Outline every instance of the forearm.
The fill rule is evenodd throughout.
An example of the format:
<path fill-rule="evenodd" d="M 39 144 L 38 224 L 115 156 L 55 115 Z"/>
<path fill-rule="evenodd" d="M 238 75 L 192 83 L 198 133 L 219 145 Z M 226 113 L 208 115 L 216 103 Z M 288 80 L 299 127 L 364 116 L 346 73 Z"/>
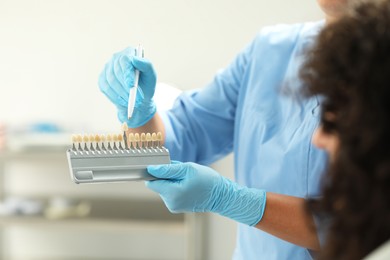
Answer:
<path fill-rule="evenodd" d="M 260 222 L 255 225 L 255 227 L 279 238 L 297 245 L 314 250 L 319 250 L 320 247 L 312 215 L 305 209 L 305 200 L 301 198 L 268 192 L 266 196 L 266 205 L 263 217 Z M 129 132 L 161 132 L 163 136 L 163 144 L 165 139 L 165 127 L 162 119 L 158 113 L 156 113 L 151 120 L 141 127 L 129 129 Z"/>
<path fill-rule="evenodd" d="M 284 240 L 300 246 L 314 250 L 319 250 L 320 247 L 313 218 L 311 214 L 305 209 L 305 200 L 301 198 L 279 194 L 271 193 L 267 192 L 267 197 L 265 210 L 261 220 L 255 227 L 266 232 Z"/>
<path fill-rule="evenodd" d="M 144 125 L 137 128 L 129 128 L 128 132 L 131 133 L 154 133 L 161 132 L 162 134 L 163 139 L 162 144 L 164 144 L 165 136 L 165 129 L 163 121 L 157 111 L 154 116 Z"/>
<path fill-rule="evenodd" d="M 211 168 L 193 163 L 183 163 L 177 162 L 172 164 L 152 166 L 148 166 L 148 172 L 152 175 L 161 180 L 156 180 L 147 182 L 147 186 L 160 194 L 169 210 L 176 213 L 183 212 L 213 212 L 229 218 L 238 222 L 255 227 L 279 238 L 303 247 L 315 250 L 319 250 L 319 244 L 313 219 L 310 213 L 305 209 L 305 200 L 301 198 L 272 193 L 266 193 L 266 190 L 245 187 L 222 176 Z"/>

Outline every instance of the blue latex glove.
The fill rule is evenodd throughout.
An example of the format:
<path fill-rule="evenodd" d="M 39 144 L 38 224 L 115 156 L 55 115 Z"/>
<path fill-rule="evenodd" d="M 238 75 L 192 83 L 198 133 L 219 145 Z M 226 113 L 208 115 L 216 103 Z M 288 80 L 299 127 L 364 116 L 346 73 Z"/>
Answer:
<path fill-rule="evenodd" d="M 163 180 L 146 181 L 146 186 L 160 195 L 168 209 L 173 213 L 190 212 L 213 212 L 251 226 L 256 225 L 261 219 L 264 212 L 266 201 L 266 192 L 262 190 L 244 187 L 240 186 L 236 183 L 222 176 L 214 170 L 208 167 L 193 163 L 187 163 L 173 162 L 173 164 L 150 166 L 147 169 L 150 174 Z"/>
<path fill-rule="evenodd" d="M 105 66 L 100 75 L 98 84 L 101 91 L 109 98 L 111 102 L 115 104 L 118 110 L 118 118 L 122 123 L 126 122 L 129 127 L 134 128 L 141 126 L 148 122 L 154 115 L 156 111 L 156 106 L 153 99 L 156 83 L 156 74 L 152 65 L 148 60 L 135 56 L 135 49 L 130 47 L 118 53 L 114 54 L 110 61 Z M 135 69 L 139 69 L 140 73 L 137 96 L 133 114 L 130 120 L 128 118 L 127 113 L 130 87 L 131 89 L 134 84 Z"/>

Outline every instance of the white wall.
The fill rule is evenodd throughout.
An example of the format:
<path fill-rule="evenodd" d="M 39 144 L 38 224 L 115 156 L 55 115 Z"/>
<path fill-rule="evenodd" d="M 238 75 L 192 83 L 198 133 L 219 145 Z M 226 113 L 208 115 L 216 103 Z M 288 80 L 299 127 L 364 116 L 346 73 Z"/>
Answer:
<path fill-rule="evenodd" d="M 266 1 L 262 0 L 231 1 L 223 0 L 144 0 L 140 1 L 122 0 L 110 0 L 104 1 L 85 0 L 0 0 L 0 86 L 2 91 L 0 95 L 0 121 L 12 124 L 27 123 L 38 120 L 47 120 L 57 122 L 67 127 L 101 129 L 117 123 L 114 108 L 97 89 L 97 78 L 104 64 L 113 53 L 122 49 L 129 45 L 144 44 L 146 56 L 152 60 L 158 72 L 159 80 L 176 85 L 184 89 L 200 87 L 210 80 L 215 71 L 229 62 L 253 37 L 262 26 L 275 23 L 317 19 L 320 13 L 313 0 Z"/>
<path fill-rule="evenodd" d="M 172 84 L 183 89 L 190 89 L 202 86 L 210 81 L 215 71 L 224 66 L 250 41 L 262 26 L 278 23 L 287 23 L 321 19 L 321 13 L 314 0 L 235 0 L 144 0 L 140 1 L 126 0 L 0 0 L 0 123 L 16 126 L 39 121 L 48 121 L 57 123 L 69 131 L 107 131 L 119 128 L 114 108 L 98 90 L 97 82 L 98 76 L 104 64 L 113 53 L 122 49 L 129 45 L 144 44 L 146 57 L 153 61 L 160 81 Z M 211 216 L 210 233 L 210 259 L 228 259 L 232 253 L 234 244 L 234 222 L 217 216 Z M 232 178 L 232 162 L 230 157 L 214 165 L 217 169 L 227 176 Z"/>

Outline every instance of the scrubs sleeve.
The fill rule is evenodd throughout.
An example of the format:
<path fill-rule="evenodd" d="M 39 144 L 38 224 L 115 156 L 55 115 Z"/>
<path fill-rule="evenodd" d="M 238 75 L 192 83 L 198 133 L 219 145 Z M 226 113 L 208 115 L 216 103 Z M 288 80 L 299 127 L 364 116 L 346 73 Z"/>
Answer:
<path fill-rule="evenodd" d="M 330 228 L 333 219 L 329 215 L 323 214 L 312 214 L 315 226 L 317 232 L 317 236 L 320 244 L 321 249 L 325 244 L 326 240 L 329 228 Z M 309 249 L 309 252 L 313 258 L 314 259 L 318 258 L 317 257 L 318 252 L 313 251 Z M 320 199 L 320 196 L 315 199 Z"/>
<path fill-rule="evenodd" d="M 166 136 L 165 145 L 170 151 L 172 160 L 186 161 L 190 161 L 206 165 L 210 164 L 231 152 L 233 148 L 235 118 L 240 87 L 245 81 L 247 69 L 254 43 L 251 43 L 240 53 L 228 67 L 218 72 L 212 82 L 208 84 L 205 88 L 182 93 L 175 102 L 172 109 L 161 114 L 166 130 Z"/>

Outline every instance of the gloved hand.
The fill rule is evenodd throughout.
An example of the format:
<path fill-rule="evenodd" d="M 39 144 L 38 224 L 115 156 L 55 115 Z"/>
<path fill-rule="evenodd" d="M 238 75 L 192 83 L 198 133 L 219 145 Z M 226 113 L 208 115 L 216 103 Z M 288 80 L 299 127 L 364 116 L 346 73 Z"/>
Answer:
<path fill-rule="evenodd" d="M 100 75 L 98 84 L 101 91 L 109 98 L 111 102 L 115 104 L 118 110 L 118 118 L 122 123 L 126 122 L 129 127 L 134 128 L 141 126 L 148 122 L 154 115 L 156 111 L 156 106 L 153 99 L 156 83 L 156 74 L 152 65 L 148 60 L 135 56 L 135 49 L 130 47 L 118 53 L 114 54 L 110 61 L 105 66 Z M 133 115 L 129 120 L 127 113 L 130 87 L 131 89 L 134 84 L 135 69 L 138 69 L 140 72 L 137 95 Z"/>
<path fill-rule="evenodd" d="M 173 162 L 173 164 L 150 166 L 146 168 L 151 175 L 161 179 L 157 180 L 147 181 L 146 186 L 160 195 L 168 209 L 173 213 L 188 212 L 214 212 L 242 223 L 252 226 L 256 225 L 261 219 L 264 212 L 266 201 L 266 192 L 262 190 L 244 187 L 240 186 L 236 183 L 222 176 L 214 170 L 208 167 L 193 163 L 187 163 Z"/>

